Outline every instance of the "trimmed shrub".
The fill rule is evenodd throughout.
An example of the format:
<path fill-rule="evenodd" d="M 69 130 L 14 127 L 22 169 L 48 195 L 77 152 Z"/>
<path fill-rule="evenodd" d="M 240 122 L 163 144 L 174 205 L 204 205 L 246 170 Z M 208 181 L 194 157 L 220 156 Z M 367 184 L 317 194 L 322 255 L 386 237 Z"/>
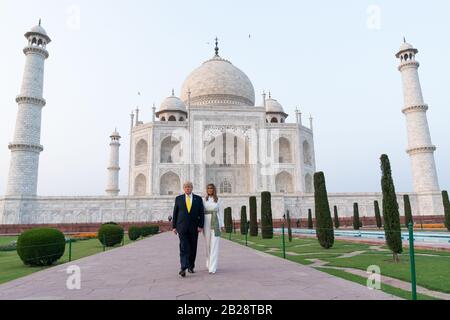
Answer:
<path fill-rule="evenodd" d="M 336 229 L 339 229 L 340 225 L 338 213 L 338 209 L 337 206 L 334 206 L 334 224 Z"/>
<path fill-rule="evenodd" d="M 288 236 L 289 242 L 292 242 L 292 232 L 291 221 L 289 209 L 286 214 L 287 224 L 288 232 Z"/>
<path fill-rule="evenodd" d="M 99 240 L 102 244 L 103 245 L 107 247 L 112 247 L 122 242 L 124 237 L 124 229 L 120 226 L 116 224 L 105 224 L 100 227 L 100 228 L 98 232 L 98 238 Z"/>
<path fill-rule="evenodd" d="M 250 220 L 250 236 L 256 237 L 257 235 L 258 237 L 258 230 L 257 211 L 257 200 L 255 196 L 249 197 Z"/>
<path fill-rule="evenodd" d="M 400 220 L 399 208 L 392 175 L 390 163 L 389 159 L 387 155 L 381 155 L 381 162 L 382 177 L 381 184 L 383 196 L 383 214 L 386 242 L 393 254 L 393 259 L 395 262 L 399 262 L 398 254 L 403 253 L 402 244 Z"/>
<path fill-rule="evenodd" d="M 375 215 L 377 227 L 380 229 L 383 225 L 382 224 L 382 220 L 380 212 L 379 203 L 378 201 L 374 201 Z"/>
<path fill-rule="evenodd" d="M 333 246 L 334 242 L 334 234 L 333 223 L 331 215 L 326 187 L 325 177 L 323 172 L 318 172 L 314 174 L 315 202 L 316 230 L 316 234 L 320 244 L 324 249 L 329 249 Z"/>
<path fill-rule="evenodd" d="M 141 230 L 141 236 L 144 237 L 148 237 L 152 235 L 158 234 L 159 232 L 159 226 L 157 225 L 145 225 L 140 228 Z"/>
<path fill-rule="evenodd" d="M 308 229 L 312 230 L 314 227 L 312 215 L 312 210 L 310 209 L 308 209 Z"/>
<path fill-rule="evenodd" d="M 247 216 L 246 210 L 246 206 L 242 206 L 241 209 L 241 216 L 240 227 L 240 231 L 242 235 L 248 234 Z"/>
<path fill-rule="evenodd" d="M 354 230 L 359 230 L 361 227 L 361 222 L 359 216 L 359 210 L 358 203 L 354 203 L 354 209 L 353 222 L 353 226 Z"/>
<path fill-rule="evenodd" d="M 271 197 L 271 193 L 266 191 L 261 193 L 261 218 L 262 238 L 265 239 L 272 239 L 273 237 L 273 223 L 272 216 Z"/>
<path fill-rule="evenodd" d="M 134 226 L 130 226 L 128 232 L 129 239 L 132 241 L 135 241 L 141 237 L 142 233 L 142 231 L 140 227 Z"/>
<path fill-rule="evenodd" d="M 446 228 L 450 231 L 450 203 L 448 193 L 447 191 L 442 191 L 442 195 L 444 208 L 445 220 L 445 224 Z"/>
<path fill-rule="evenodd" d="M 233 232 L 233 226 L 232 213 L 232 209 L 233 208 L 229 207 L 224 210 L 224 221 L 226 232 L 226 233 L 230 233 L 229 234 Z"/>
<path fill-rule="evenodd" d="M 17 253 L 25 265 L 34 266 L 50 266 L 64 255 L 66 242 L 64 234 L 60 231 L 56 229 L 44 228 L 36 228 L 23 232 L 19 237 L 17 243 Z"/>
<path fill-rule="evenodd" d="M 413 220 L 412 211 L 410 201 L 410 199 L 408 195 L 404 195 L 403 198 L 404 202 L 405 220 L 405 224 L 406 228 L 408 228 L 410 223 L 414 223 Z"/>

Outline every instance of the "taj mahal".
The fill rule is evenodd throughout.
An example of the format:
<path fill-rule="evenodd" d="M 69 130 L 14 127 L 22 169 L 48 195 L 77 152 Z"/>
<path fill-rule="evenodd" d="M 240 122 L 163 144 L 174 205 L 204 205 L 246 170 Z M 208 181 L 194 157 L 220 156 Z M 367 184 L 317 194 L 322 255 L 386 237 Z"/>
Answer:
<path fill-rule="evenodd" d="M 118 158 L 122 138 L 117 129 L 111 135 L 105 147 L 110 149 L 109 163 L 105 164 L 108 177 L 104 195 L 80 197 L 42 197 L 37 194 L 39 161 L 40 153 L 44 151 L 40 137 L 41 124 L 46 121 L 41 112 L 47 103 L 43 96 L 45 60 L 50 57 L 47 48 L 52 40 L 40 23 L 25 34 L 25 66 L 21 90 L 16 99 L 18 110 L 13 141 L 9 146 L 11 153 L 6 195 L 0 197 L 0 224 L 47 224 L 78 223 L 167 221 L 172 211 L 174 196 L 181 193 L 183 182 L 193 181 L 196 193 L 201 194 L 209 182 L 216 185 L 226 207 L 231 207 L 234 215 L 238 220 L 241 206 L 248 205 L 248 196 L 259 196 L 262 191 L 271 191 L 273 217 L 279 219 L 289 210 L 292 218 L 306 218 L 309 208 L 314 208 L 314 195 L 313 176 L 316 171 L 313 119 L 304 120 L 300 109 L 291 115 L 286 113 L 281 102 L 277 101 L 275 92 L 264 92 L 258 99 L 251 81 L 243 71 L 221 56 L 217 38 L 212 57 L 189 74 L 178 90 L 167 88 L 168 96 L 157 106 L 153 106 L 152 122 L 140 122 L 141 110 L 137 109 L 130 115 L 130 127 L 126 137 L 130 139 L 129 159 L 126 164 Z M 418 74 L 419 62 L 415 59 L 419 51 L 405 40 L 396 54 L 403 82 L 404 104 L 398 108 L 405 116 L 408 135 L 408 151 L 412 171 L 414 192 L 409 194 L 414 213 L 423 216 L 443 215 L 443 209 L 434 156 L 436 148 L 432 143 L 427 120 L 428 107 L 423 98 Z M 353 203 L 358 202 L 362 216 L 374 216 L 373 200 L 381 201 L 381 193 L 329 193 L 329 205 L 336 205 L 343 216 L 352 214 Z M 128 190 L 119 190 L 119 170 L 129 170 Z M 402 194 L 398 194 L 399 206 L 403 203 Z"/>

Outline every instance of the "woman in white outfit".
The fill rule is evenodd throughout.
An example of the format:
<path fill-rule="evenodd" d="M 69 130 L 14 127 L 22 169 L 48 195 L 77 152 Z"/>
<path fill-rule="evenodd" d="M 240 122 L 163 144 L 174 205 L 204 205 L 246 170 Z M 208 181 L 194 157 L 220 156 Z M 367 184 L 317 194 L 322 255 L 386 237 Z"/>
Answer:
<path fill-rule="evenodd" d="M 216 188 L 214 184 L 209 184 L 207 187 L 207 195 L 204 200 L 205 220 L 203 233 L 206 241 L 206 266 L 210 274 L 215 274 L 218 266 L 219 246 L 221 233 L 224 229 L 224 224 L 223 215 L 221 211 L 221 202 L 217 196 Z"/>

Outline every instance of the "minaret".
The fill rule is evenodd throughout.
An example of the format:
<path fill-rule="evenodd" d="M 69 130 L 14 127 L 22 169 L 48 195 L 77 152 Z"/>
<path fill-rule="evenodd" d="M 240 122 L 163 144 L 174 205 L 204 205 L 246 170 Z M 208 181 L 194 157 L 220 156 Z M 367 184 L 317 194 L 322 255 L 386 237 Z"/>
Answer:
<path fill-rule="evenodd" d="M 6 194 L 8 196 L 36 196 L 37 192 L 39 157 L 44 147 L 40 144 L 41 126 L 41 112 L 46 103 L 43 97 L 44 69 L 44 62 L 48 58 L 49 54 L 46 47 L 51 41 L 45 30 L 41 27 L 41 20 L 38 25 L 25 34 L 28 44 L 23 50 L 26 60 L 21 89 L 20 93 L 16 99 L 18 106 L 13 142 L 8 145 L 11 152 L 10 166 Z"/>
<path fill-rule="evenodd" d="M 296 119 L 297 125 L 298 123 L 301 127 L 302 125 L 302 114 L 298 107 L 297 106 L 295 113 L 296 111 Z"/>
<path fill-rule="evenodd" d="M 107 195 L 112 196 L 118 196 L 120 191 L 119 186 L 119 173 L 120 169 L 119 164 L 119 156 L 120 140 L 121 136 L 118 134 L 117 129 L 111 134 L 110 153 L 108 171 L 108 182 L 106 191 Z"/>
<path fill-rule="evenodd" d="M 406 118 L 408 141 L 408 147 L 407 152 L 410 156 L 413 176 L 414 192 L 419 195 L 419 208 L 420 214 L 437 214 L 435 202 L 429 196 L 427 200 L 424 196 L 439 192 L 439 187 L 434 155 L 436 148 L 432 143 L 426 113 L 428 109 L 428 105 L 424 102 L 418 73 L 418 69 L 420 65 L 415 59 L 418 50 L 404 40 L 396 57 L 401 61 L 398 69 L 401 73 L 403 82 L 404 104 L 403 112 Z"/>

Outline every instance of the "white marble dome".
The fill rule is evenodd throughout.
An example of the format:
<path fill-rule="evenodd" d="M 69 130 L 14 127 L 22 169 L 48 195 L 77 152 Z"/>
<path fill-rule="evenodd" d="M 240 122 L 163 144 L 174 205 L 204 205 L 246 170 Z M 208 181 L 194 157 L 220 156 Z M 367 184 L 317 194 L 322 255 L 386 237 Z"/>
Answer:
<path fill-rule="evenodd" d="M 402 51 L 412 49 L 413 47 L 412 45 L 406 42 L 404 42 L 400 47 L 399 51 Z"/>
<path fill-rule="evenodd" d="M 406 51 L 413 51 L 414 53 L 418 53 L 418 51 L 414 46 L 409 43 L 405 41 L 401 44 L 401 45 L 398 53 L 396 54 L 397 58 L 400 58 L 400 55 L 404 53 Z"/>
<path fill-rule="evenodd" d="M 47 35 L 47 33 L 45 29 L 41 26 L 39 25 L 37 25 L 33 27 L 30 31 L 30 32 L 34 33 L 38 33 L 43 35 Z"/>
<path fill-rule="evenodd" d="M 187 105 L 189 98 L 189 92 L 191 92 L 191 104 L 208 106 L 217 105 L 230 105 L 251 106 L 255 106 L 255 90 L 250 80 L 247 75 L 227 60 L 223 59 L 219 56 L 215 57 L 205 62 L 188 76 L 183 85 L 181 90 L 182 94 L 181 98 Z"/>
<path fill-rule="evenodd" d="M 51 40 L 46 31 L 40 24 L 31 28 L 25 35 L 26 38 L 34 37 L 35 36 L 43 38 L 46 42 L 47 44 L 51 42 Z"/>
<path fill-rule="evenodd" d="M 160 108 L 159 112 L 168 111 L 174 111 L 187 112 L 186 106 L 181 99 L 173 95 L 164 100 L 161 105 Z"/>
<path fill-rule="evenodd" d="M 266 99 L 266 112 L 275 113 L 284 113 L 284 110 L 282 106 L 276 99 L 270 98 L 268 99 Z"/>

